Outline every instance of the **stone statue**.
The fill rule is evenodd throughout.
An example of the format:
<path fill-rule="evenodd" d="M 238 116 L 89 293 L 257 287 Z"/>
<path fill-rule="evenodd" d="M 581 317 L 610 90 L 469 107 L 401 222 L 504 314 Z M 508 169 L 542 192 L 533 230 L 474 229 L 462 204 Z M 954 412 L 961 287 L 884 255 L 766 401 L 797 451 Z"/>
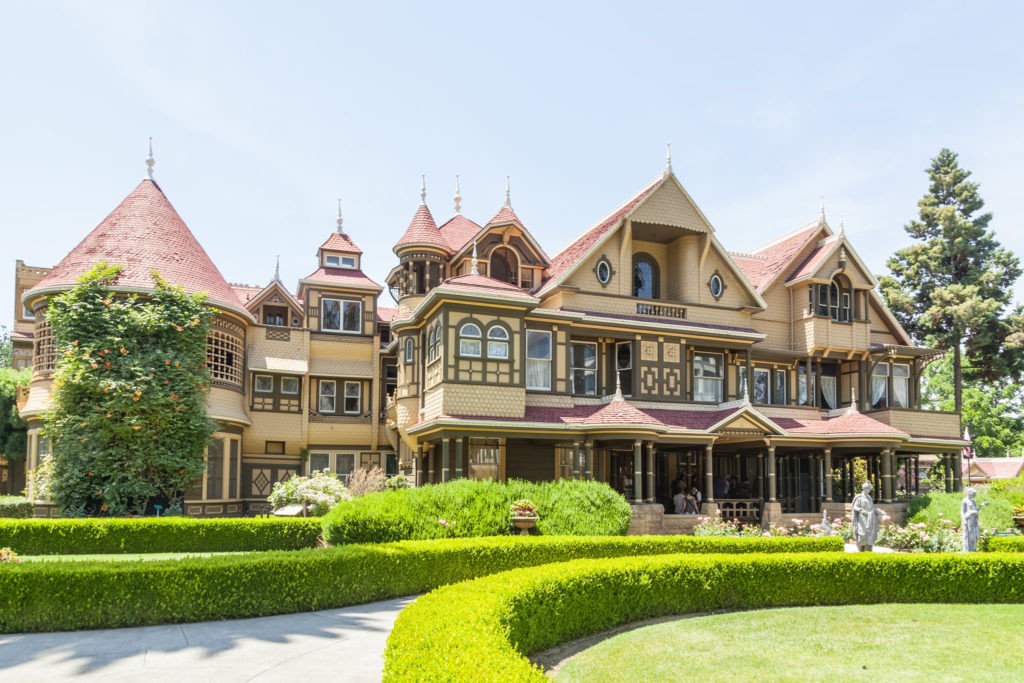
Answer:
<path fill-rule="evenodd" d="M 826 535 L 832 535 L 832 528 L 830 522 L 829 516 L 827 510 L 823 509 L 822 512 L 821 528 L 821 532 Z"/>
<path fill-rule="evenodd" d="M 963 548 L 963 552 L 975 552 L 980 535 L 979 514 L 980 508 L 989 503 L 981 503 L 980 507 L 975 501 L 976 490 L 969 486 L 965 490 L 966 496 L 961 503 L 961 525 Z"/>
<path fill-rule="evenodd" d="M 879 525 L 883 512 L 874 507 L 871 492 L 873 488 L 870 482 L 865 482 L 862 486 L 862 492 L 854 498 L 852 504 L 853 537 L 859 552 L 870 552 L 878 535 Z"/>

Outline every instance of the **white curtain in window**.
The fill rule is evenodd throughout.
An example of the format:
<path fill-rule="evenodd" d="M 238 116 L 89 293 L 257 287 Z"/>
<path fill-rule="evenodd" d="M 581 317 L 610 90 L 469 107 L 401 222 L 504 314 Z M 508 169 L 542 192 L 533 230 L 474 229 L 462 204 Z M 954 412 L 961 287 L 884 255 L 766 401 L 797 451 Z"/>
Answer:
<path fill-rule="evenodd" d="M 908 407 L 908 382 L 907 378 L 898 377 L 894 377 L 893 382 L 893 406 L 896 407 L 904 408 Z"/>
<path fill-rule="evenodd" d="M 877 406 L 879 402 L 886 398 L 887 386 L 887 376 L 872 375 L 872 406 Z"/>
<path fill-rule="evenodd" d="M 825 405 L 828 409 L 835 409 L 837 405 L 837 383 L 835 377 L 827 376 L 824 375 L 820 378 L 822 394 Z"/>

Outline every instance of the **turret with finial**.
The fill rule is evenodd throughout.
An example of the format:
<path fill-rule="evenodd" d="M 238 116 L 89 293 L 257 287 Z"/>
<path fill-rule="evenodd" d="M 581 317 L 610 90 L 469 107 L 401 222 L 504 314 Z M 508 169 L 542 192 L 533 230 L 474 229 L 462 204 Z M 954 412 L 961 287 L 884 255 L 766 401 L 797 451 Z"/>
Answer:
<path fill-rule="evenodd" d="M 454 199 L 455 209 L 455 214 L 461 214 L 461 203 L 462 199 L 460 187 L 459 175 L 456 173 L 456 187 Z"/>
<path fill-rule="evenodd" d="M 426 205 L 426 197 L 425 174 L 421 175 L 421 176 L 421 188 L 420 193 L 421 201 L 421 205 Z"/>
<path fill-rule="evenodd" d="M 671 142 L 667 142 L 666 164 L 664 174 L 666 176 L 670 175 L 674 171 L 672 170 L 671 147 Z"/>
<path fill-rule="evenodd" d="M 343 229 L 343 220 L 341 204 L 341 200 L 340 198 L 337 200 L 338 204 L 338 210 L 336 222 L 338 234 L 344 234 Z"/>
<path fill-rule="evenodd" d="M 155 165 L 155 160 L 153 154 L 152 141 L 152 137 L 149 137 L 149 154 L 146 160 L 147 170 L 147 175 L 150 180 L 154 180 L 153 169 Z"/>
<path fill-rule="evenodd" d="M 507 208 L 511 208 L 510 191 L 510 176 L 506 176 L 506 183 L 504 203 L 503 206 Z"/>
<path fill-rule="evenodd" d="M 477 243 L 474 239 L 473 246 L 471 265 L 471 275 L 479 275 L 479 271 L 478 266 L 479 262 L 477 250 Z"/>

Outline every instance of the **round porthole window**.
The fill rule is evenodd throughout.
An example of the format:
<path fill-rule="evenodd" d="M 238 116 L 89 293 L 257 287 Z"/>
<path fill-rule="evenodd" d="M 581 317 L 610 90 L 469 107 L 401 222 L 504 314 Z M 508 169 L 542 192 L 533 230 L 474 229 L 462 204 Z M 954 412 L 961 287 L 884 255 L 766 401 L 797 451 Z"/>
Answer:
<path fill-rule="evenodd" d="M 602 259 L 596 266 L 596 275 L 599 282 L 603 285 L 609 284 L 612 273 L 610 263 L 606 260 Z"/>
<path fill-rule="evenodd" d="M 711 293 L 714 298 L 717 299 L 721 297 L 724 291 L 724 284 L 723 280 L 719 274 L 715 273 L 710 279 L 708 285 Z"/>

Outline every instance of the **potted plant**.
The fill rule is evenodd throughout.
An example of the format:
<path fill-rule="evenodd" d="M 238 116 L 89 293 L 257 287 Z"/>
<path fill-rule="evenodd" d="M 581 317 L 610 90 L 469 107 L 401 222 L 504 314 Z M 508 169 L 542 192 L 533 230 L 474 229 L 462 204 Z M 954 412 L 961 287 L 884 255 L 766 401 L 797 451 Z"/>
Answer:
<path fill-rule="evenodd" d="M 1019 527 L 1024 527 L 1024 505 L 1019 505 L 1014 507 L 1013 512 L 1013 517 L 1015 524 Z"/>
<path fill-rule="evenodd" d="M 529 530 L 534 528 L 539 517 L 537 513 L 536 505 L 531 501 L 527 499 L 520 499 L 513 502 L 510 506 L 511 520 L 514 527 L 520 530 L 520 535 L 529 535 Z"/>

